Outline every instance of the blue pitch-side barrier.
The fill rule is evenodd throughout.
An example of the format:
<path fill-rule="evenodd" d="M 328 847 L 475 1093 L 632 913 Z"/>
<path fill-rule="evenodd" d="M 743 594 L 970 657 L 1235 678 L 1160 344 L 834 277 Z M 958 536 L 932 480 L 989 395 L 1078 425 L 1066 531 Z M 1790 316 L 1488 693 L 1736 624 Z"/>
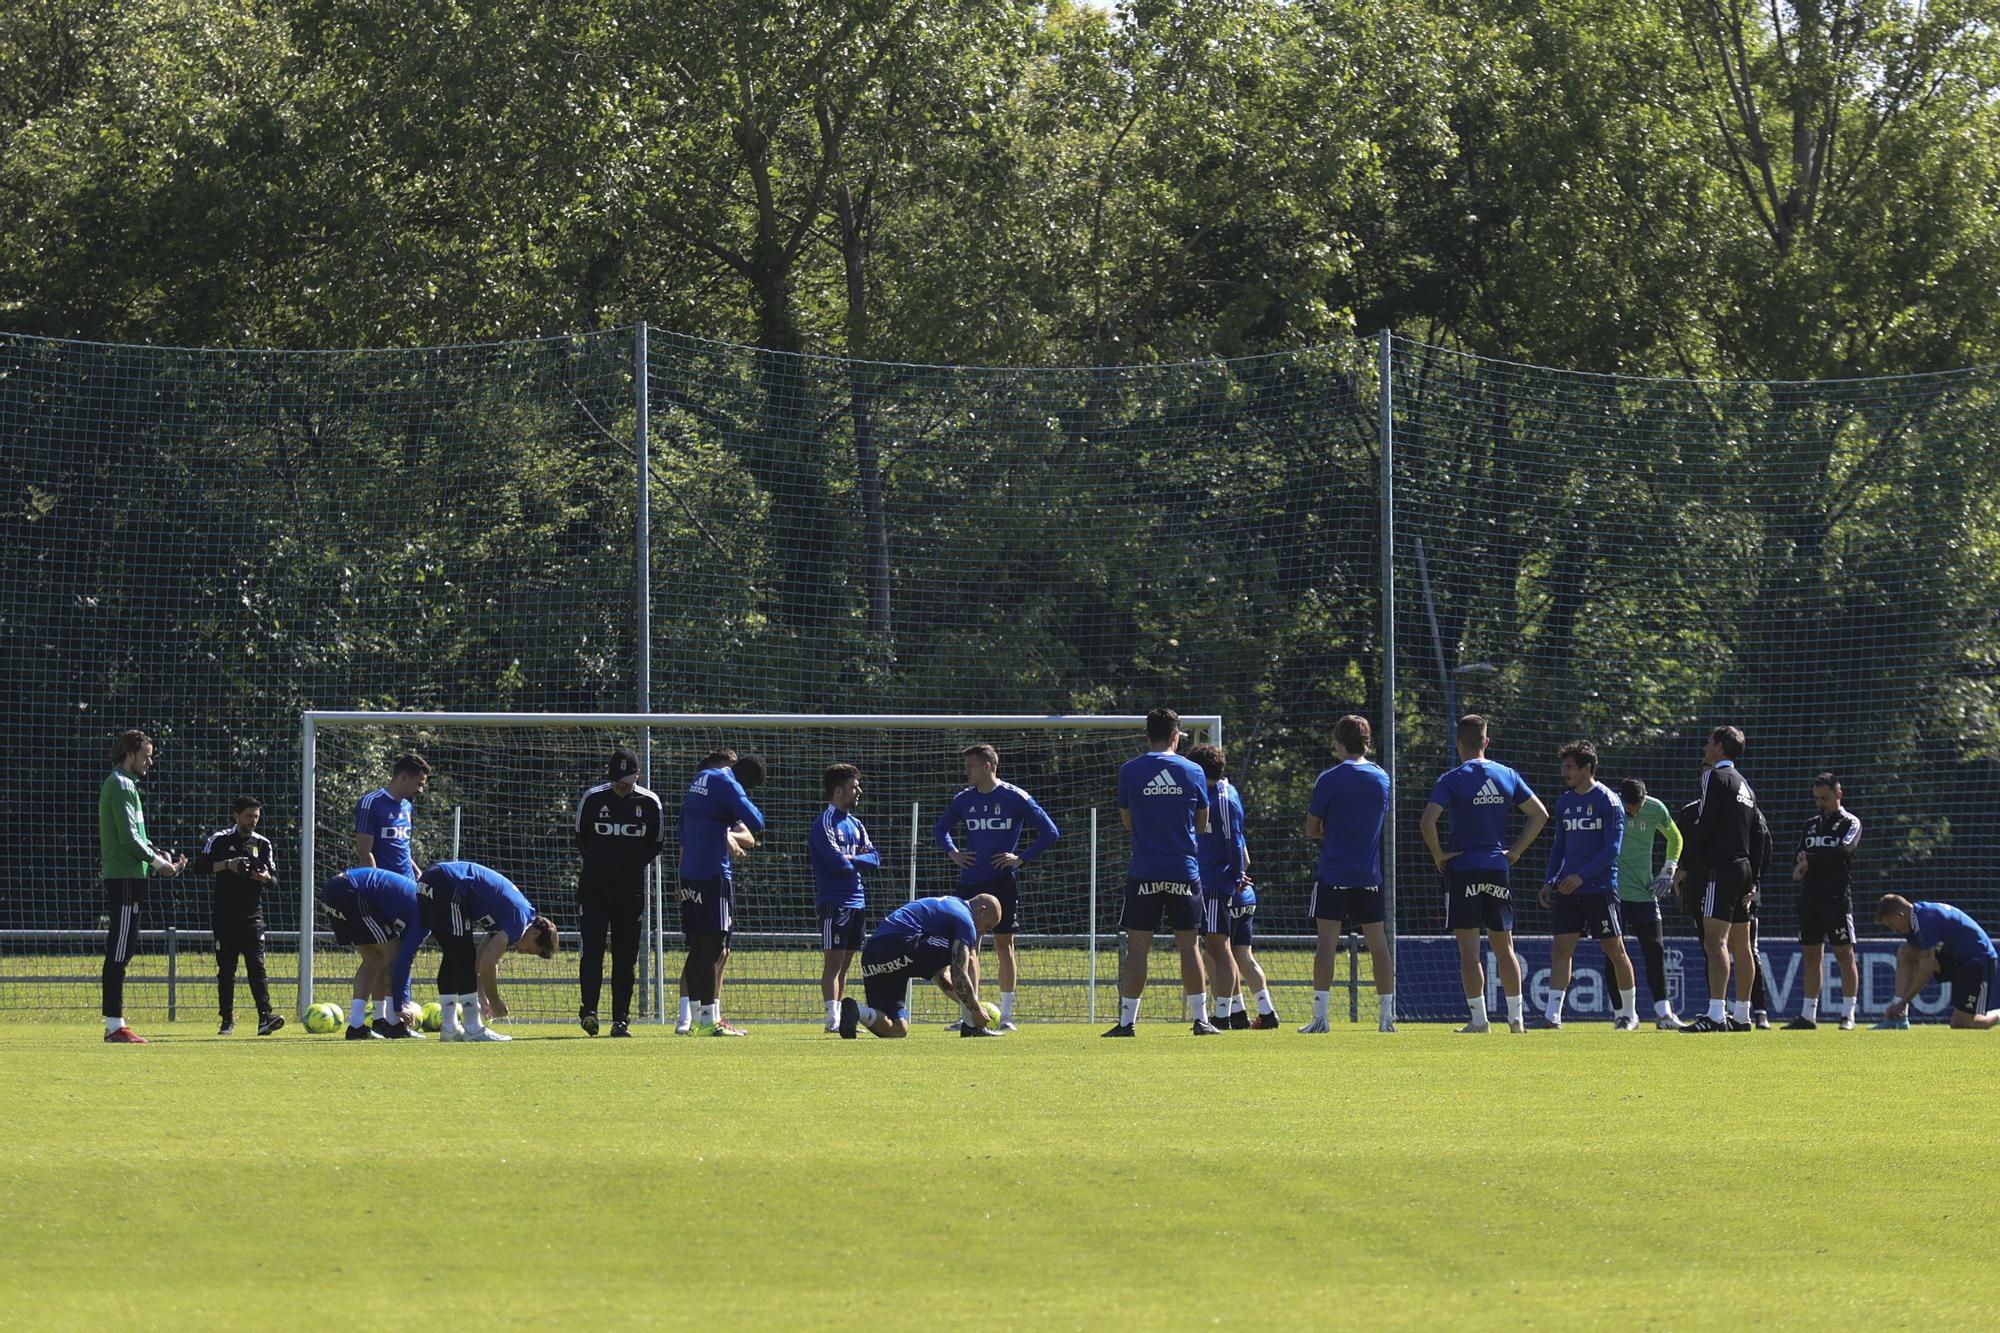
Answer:
<path fill-rule="evenodd" d="M 1398 940 L 1397 1017 L 1420 1021 L 1463 1021 L 1467 1011 L 1458 969 L 1457 945 L 1451 936 L 1403 936 Z M 1564 1012 L 1569 1019 L 1608 1020 L 1617 1002 L 1600 946 L 1585 940 L 1577 950 Z M 1705 953 L 1693 937 L 1670 937 L 1664 942 L 1669 999 L 1677 1013 L 1687 1017 L 1705 1011 L 1708 996 Z M 1804 993 L 1801 948 L 1795 940 L 1760 939 L 1759 965 L 1764 971 L 1774 1021 L 1798 1016 Z M 1863 940 L 1855 945 L 1860 978 L 1859 1015 L 1870 1020 L 1880 1017 L 1894 996 L 1897 940 Z M 1540 1011 L 1548 1000 L 1551 941 L 1546 937 L 1514 937 L 1524 965 L 1524 992 L 1530 1014 Z M 1913 1021 L 1948 1019 L 1948 989 L 1933 981 L 1912 1005 Z M 1640 948 L 1627 938 L 1637 978 L 1640 1018 L 1651 1022 L 1654 1002 Z M 1839 970 L 1830 946 L 1823 961 L 1829 980 L 1822 992 L 1822 1017 L 1839 1014 Z M 1504 1016 L 1504 1002 L 1490 947 L 1484 948 L 1489 1010 Z M 1365 956 L 1360 970 L 1362 987 L 1368 986 Z"/>

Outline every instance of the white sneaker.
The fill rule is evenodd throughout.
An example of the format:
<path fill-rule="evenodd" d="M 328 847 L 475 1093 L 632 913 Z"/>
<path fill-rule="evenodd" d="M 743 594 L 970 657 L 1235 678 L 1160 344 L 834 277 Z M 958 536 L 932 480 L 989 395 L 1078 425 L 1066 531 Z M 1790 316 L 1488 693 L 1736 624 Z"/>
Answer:
<path fill-rule="evenodd" d="M 442 1042 L 460 1042 L 466 1040 L 466 1035 L 462 1029 L 442 1029 L 437 1038 Z"/>
<path fill-rule="evenodd" d="M 1662 1031 L 1683 1031 L 1687 1026 L 1686 1022 L 1669 1010 L 1666 1014 L 1657 1016 L 1655 1022 L 1656 1029 Z"/>
<path fill-rule="evenodd" d="M 684 1020 L 677 1020 L 674 1030 L 674 1035 L 679 1036 L 689 1035 L 693 1026 L 691 1018 Z M 837 1028 L 828 1030 L 837 1030 Z"/>
<path fill-rule="evenodd" d="M 1323 1018 L 1316 1018 L 1297 1030 L 1302 1034 L 1326 1034 L 1330 1031 L 1328 1021 Z"/>
<path fill-rule="evenodd" d="M 468 1042 L 510 1042 L 513 1038 L 490 1027 L 483 1027 L 477 1030 L 465 1032 L 461 1039 Z"/>
<path fill-rule="evenodd" d="M 1490 1023 L 1482 1020 L 1477 1022 L 1469 1022 L 1455 1031 L 1460 1034 L 1483 1034 L 1490 1031 Z"/>
<path fill-rule="evenodd" d="M 1394 1033 L 1396 1030 L 1393 1020 L 1378 1020 L 1378 1031 L 1384 1033 Z"/>
<path fill-rule="evenodd" d="M 827 1033 L 833 1033 L 837 1034 L 839 1030 L 839 1026 L 837 1022 L 831 1022 L 826 1024 L 823 1030 Z"/>
<path fill-rule="evenodd" d="M 1623 1032 L 1636 1031 L 1640 1025 L 1636 1015 L 1615 1015 L 1613 1025 L 1613 1030 Z"/>
<path fill-rule="evenodd" d="M 1510 1033 L 1519 1034 L 1525 1034 L 1527 1030 L 1526 1019 L 1522 1018 L 1510 1018 L 1507 1025 L 1507 1029 Z"/>
<path fill-rule="evenodd" d="M 1018 1031 L 1017 1026 L 1010 1020 L 1004 1020 L 997 1024 L 995 1030 L 1004 1033 Z"/>

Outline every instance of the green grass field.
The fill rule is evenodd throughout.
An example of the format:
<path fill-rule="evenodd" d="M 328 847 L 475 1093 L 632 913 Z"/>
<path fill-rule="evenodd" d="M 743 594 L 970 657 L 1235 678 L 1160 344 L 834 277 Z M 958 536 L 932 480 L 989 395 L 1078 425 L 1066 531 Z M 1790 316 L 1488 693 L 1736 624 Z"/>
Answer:
<path fill-rule="evenodd" d="M 1987 1234 L 2000 1173 L 1992 1141 L 2000 1058 L 1996 1037 L 1939 1030 L 1690 1037 L 1574 1025 L 1564 1032 L 1466 1039 L 1434 1025 L 1306 1038 L 1288 1031 L 1193 1040 L 1178 1025 L 1144 1024 L 1138 1041 L 1107 1042 L 1077 1024 L 1031 1028 L 1001 1041 L 965 1042 L 928 1027 L 906 1042 L 841 1041 L 805 1027 L 764 1026 L 745 1041 L 676 1039 L 654 1030 L 626 1043 L 528 1027 L 511 1047 L 343 1042 L 302 1033 L 219 1039 L 180 1023 L 144 1048 L 107 1048 L 87 1023 L 0 1028 L 0 1103 L 11 1144 L 0 1178 L 0 1311 L 27 1326 L 523 1325 L 727 1327 L 980 1325 L 1057 1327 L 1587 1325 L 1992 1326 L 2000 1304 Z"/>

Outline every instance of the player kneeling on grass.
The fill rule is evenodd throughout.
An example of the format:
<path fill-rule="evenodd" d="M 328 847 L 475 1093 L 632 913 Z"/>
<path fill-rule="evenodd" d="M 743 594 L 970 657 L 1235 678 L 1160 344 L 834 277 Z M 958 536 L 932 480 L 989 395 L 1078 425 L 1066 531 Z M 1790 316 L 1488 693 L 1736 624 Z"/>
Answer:
<path fill-rule="evenodd" d="M 1988 933 L 1968 915 L 1951 905 L 1935 902 L 1914 902 L 1890 893 L 1879 900 L 1876 922 L 1905 937 L 1906 942 L 1898 948 L 1896 996 L 1877 1028 L 1907 1028 L 1910 1004 L 1934 976 L 1950 986 L 1952 1011 L 1950 1025 L 1956 1029 L 1988 1029 L 2000 1024 L 2000 1011 L 1987 1009 L 1995 997 L 2000 958 Z"/>
<path fill-rule="evenodd" d="M 332 877 L 320 890 L 321 907 L 330 919 L 335 942 L 355 948 L 362 958 L 354 978 L 346 1040 L 413 1039 L 421 1037 L 409 1021 L 410 976 L 415 954 L 429 933 L 420 909 L 418 882 L 394 871 L 359 866 Z M 372 997 L 380 1008 L 372 1028 L 369 1024 L 368 1009 Z"/>
<path fill-rule="evenodd" d="M 481 1010 L 482 997 L 493 1018 L 504 1018 L 508 1011 L 497 990 L 497 966 L 502 955 L 511 949 L 550 959 L 558 948 L 555 928 L 548 919 L 539 915 L 510 880 L 483 865 L 467 861 L 446 861 L 429 866 L 419 880 L 418 894 L 424 923 L 436 938 L 443 954 L 438 976 L 443 1041 L 508 1041 L 512 1038 L 484 1025 Z M 476 931 L 489 931 L 484 941 L 474 944 Z"/>
<path fill-rule="evenodd" d="M 1637 1029 L 1635 976 L 1624 945 L 1616 892 L 1617 863 L 1623 840 L 1624 814 L 1622 805 L 1596 777 L 1598 757 L 1593 742 L 1579 739 L 1560 750 L 1561 771 L 1569 788 L 1557 801 L 1553 821 L 1555 829 L 1547 878 L 1540 895 L 1541 906 L 1551 911 L 1553 948 L 1545 1026 L 1560 1029 L 1576 946 L 1584 933 L 1600 941 L 1619 995 L 1613 1026 L 1621 1032 Z"/>
<path fill-rule="evenodd" d="M 982 935 L 1000 922 L 1003 909 L 995 896 L 982 893 L 967 900 L 950 897 L 920 898 L 889 913 L 861 947 L 861 973 L 865 1002 L 859 1003 L 849 994 L 841 999 L 839 1035 L 853 1040 L 861 1027 L 882 1038 L 905 1038 L 909 1030 L 905 1002 L 910 979 L 928 976 L 970 1016 L 959 1028 L 962 1037 L 998 1037 L 979 998 L 973 961 Z"/>

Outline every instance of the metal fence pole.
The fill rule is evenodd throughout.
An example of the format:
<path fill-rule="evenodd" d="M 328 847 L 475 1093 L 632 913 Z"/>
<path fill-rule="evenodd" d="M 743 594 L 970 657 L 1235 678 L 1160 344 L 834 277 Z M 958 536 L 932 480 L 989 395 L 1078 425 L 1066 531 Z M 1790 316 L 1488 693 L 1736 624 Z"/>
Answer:
<path fill-rule="evenodd" d="M 1397 953 L 1397 856 L 1398 830 L 1396 821 L 1397 727 L 1396 658 L 1397 654 L 1394 568 L 1394 507 L 1392 348 L 1392 334 L 1386 327 L 1379 335 L 1378 367 L 1381 542 L 1381 592 L 1383 633 L 1381 759 L 1389 780 L 1389 802 L 1383 851 L 1384 929 L 1392 959 Z"/>
<path fill-rule="evenodd" d="M 650 501 L 650 411 L 649 328 L 642 319 L 634 327 L 635 492 L 634 579 L 635 650 L 634 707 L 640 714 L 651 713 Z M 646 873 L 645 928 L 640 995 L 650 998 L 655 1023 L 666 1024 L 664 961 L 664 906 L 661 868 L 655 862 Z M 641 771 L 646 786 L 653 787 L 651 728 L 642 728 L 639 740 Z M 650 987 L 642 970 L 651 970 Z"/>
<path fill-rule="evenodd" d="M 1098 822 L 1099 816 L 1098 807 L 1092 806 L 1090 813 L 1090 838 L 1087 935 L 1089 952 L 1088 959 L 1089 991 L 1088 1010 L 1089 1022 L 1098 1022 L 1097 1000 L 1098 982 L 1097 900 L 1098 890 Z"/>
<path fill-rule="evenodd" d="M 910 854 L 908 900 L 915 903 L 918 896 L 918 856 L 921 803 L 913 800 L 911 811 L 910 838 Z M 914 989 L 914 980 L 906 981 L 905 1009 L 909 1023 L 913 1025 L 915 1020 L 913 999 Z"/>
<path fill-rule="evenodd" d="M 316 721 L 308 715 L 302 719 L 301 814 L 299 842 L 301 866 L 300 881 L 301 914 L 299 923 L 297 1005 L 301 1022 L 314 999 L 313 974 L 314 965 L 316 800 Z"/>
<path fill-rule="evenodd" d="M 166 929 L 167 960 L 168 964 L 167 981 L 168 1022 L 174 1022 L 177 1018 L 177 928 L 170 922 Z"/>

